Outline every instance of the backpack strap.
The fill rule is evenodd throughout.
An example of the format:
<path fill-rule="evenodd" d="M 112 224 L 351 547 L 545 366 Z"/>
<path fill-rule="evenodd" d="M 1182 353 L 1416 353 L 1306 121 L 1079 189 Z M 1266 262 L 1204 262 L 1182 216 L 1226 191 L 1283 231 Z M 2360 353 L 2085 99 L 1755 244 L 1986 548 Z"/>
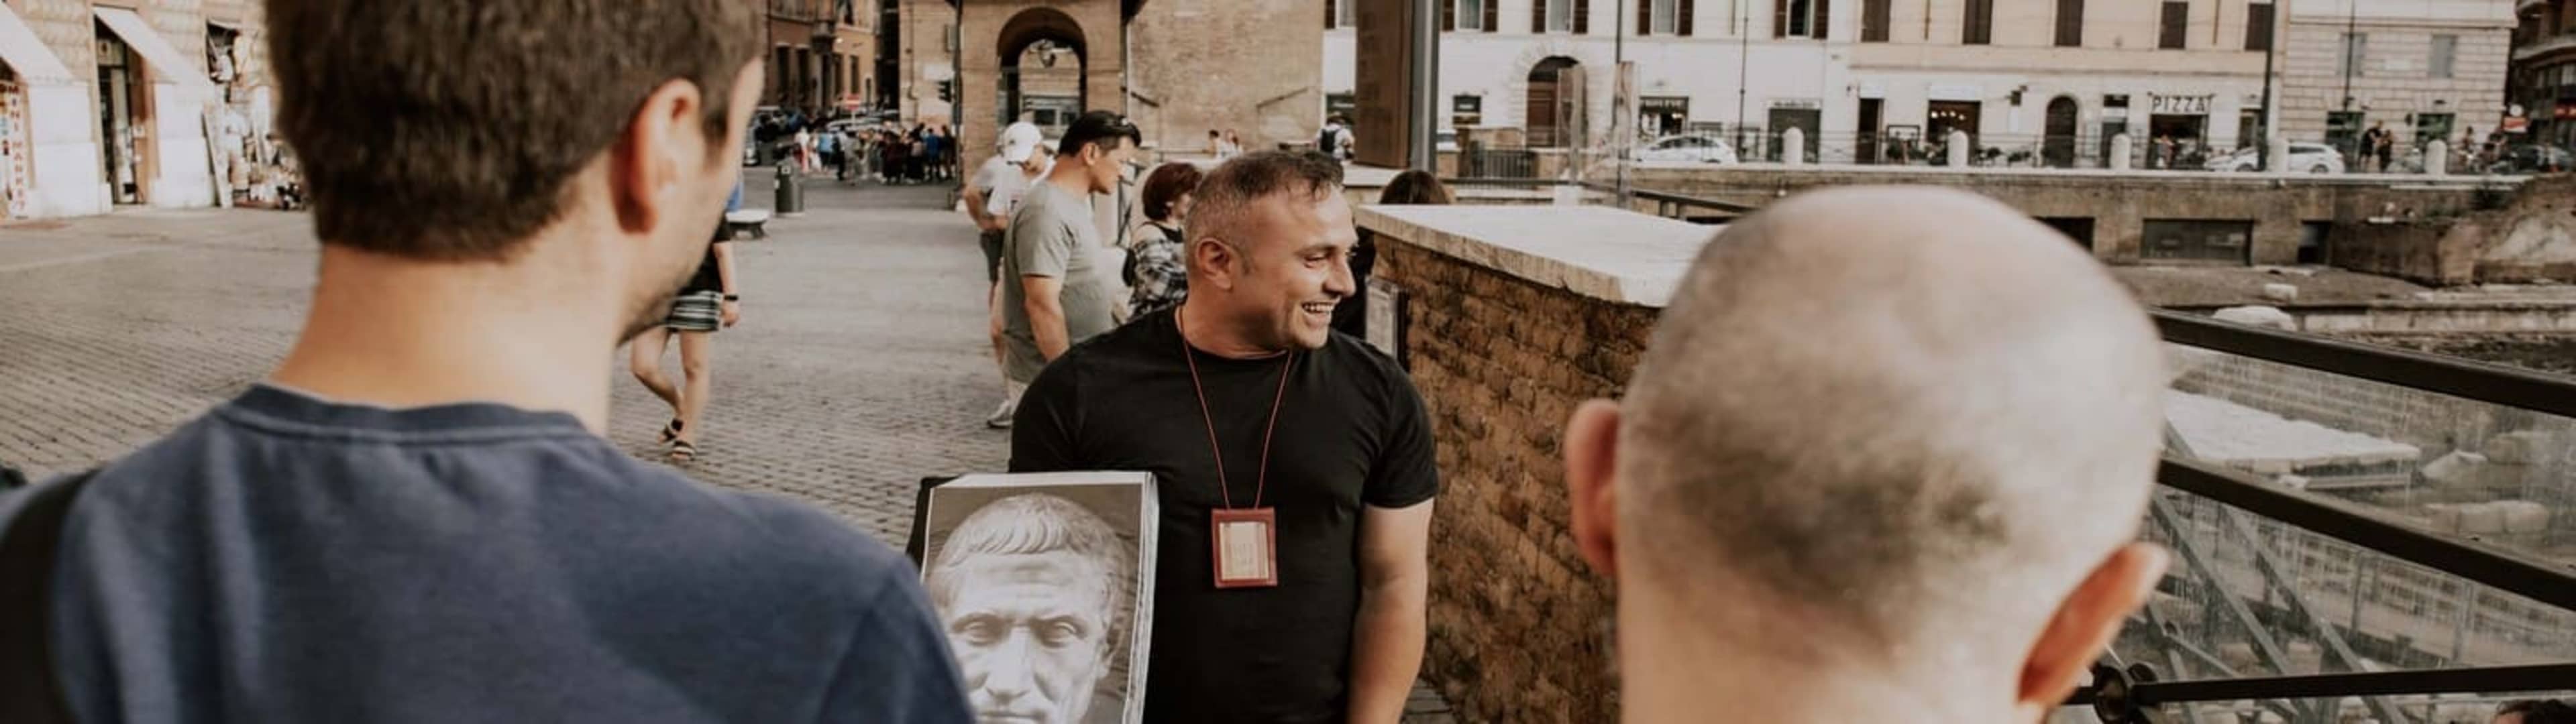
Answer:
<path fill-rule="evenodd" d="M 69 724 L 72 720 L 53 664 L 49 620 L 50 586 L 65 522 L 74 498 L 96 472 L 92 471 L 30 489 L 24 506 L 0 536 L 0 641 L 12 642 L 0 648 L 0 721 L 30 724 Z"/>

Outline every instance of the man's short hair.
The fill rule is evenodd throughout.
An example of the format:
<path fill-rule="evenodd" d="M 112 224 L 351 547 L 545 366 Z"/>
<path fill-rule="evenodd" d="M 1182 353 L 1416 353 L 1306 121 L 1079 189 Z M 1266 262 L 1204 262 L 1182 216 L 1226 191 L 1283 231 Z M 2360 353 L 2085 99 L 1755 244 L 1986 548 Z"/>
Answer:
<path fill-rule="evenodd" d="M 268 0 L 266 17 L 280 98 L 278 124 L 298 156 L 319 237 L 329 243 L 407 258 L 430 260 L 495 260 L 509 257 L 523 241 L 564 214 L 570 180 L 621 136 L 642 100 L 668 80 L 690 80 L 704 93 L 704 130 L 714 140 L 726 137 L 735 75 L 760 54 L 759 6 L 738 0 Z"/>
<path fill-rule="evenodd" d="M 1085 146 L 1100 145 L 1106 151 L 1114 147 L 1115 139 L 1125 138 L 1133 145 L 1142 145 L 1141 130 L 1124 116 L 1106 110 L 1095 110 L 1083 113 L 1071 123 L 1057 145 L 1057 153 L 1068 156 L 1079 155 Z"/>
<path fill-rule="evenodd" d="M 1248 222 L 1257 203 L 1273 195 L 1292 194 L 1301 199 L 1318 201 L 1341 191 L 1344 177 L 1341 163 L 1318 152 L 1270 150 L 1241 154 L 1218 166 L 1201 181 L 1194 197 L 1189 233 L 1192 239 L 1215 234 L 1242 250 L 1241 240 L 1235 237 L 1242 224 Z"/>
<path fill-rule="evenodd" d="M 1902 650 L 1919 635 L 1959 641 L 2001 640 L 1988 628 L 2043 617 L 2105 556 L 2133 538 L 2144 513 L 2161 437 L 2163 378 L 2158 342 L 2148 319 L 2100 264 L 2044 227 L 1990 200 L 1953 191 L 1856 189 L 1814 193 L 1774 204 L 1709 242 L 1665 309 L 1624 400 L 1618 459 L 1622 531 L 1639 539 L 1637 576 L 1683 596 L 1720 595 L 1732 605 L 1760 605 L 1809 638 L 1865 642 L 1872 651 Z"/>
<path fill-rule="evenodd" d="M 1103 582 L 1109 607 L 1104 622 L 1117 636 L 1106 640 L 1113 650 L 1124 646 L 1121 638 L 1129 631 L 1135 575 L 1132 549 L 1107 522 L 1093 512 L 1063 497 L 1042 493 L 1029 493 L 1003 498 L 984 505 L 958 524 L 941 546 L 929 576 L 929 595 L 942 610 L 954 599 L 959 584 L 950 572 L 969 558 L 986 555 L 1033 555 L 1064 551 L 1098 563 L 1108 579 Z"/>
<path fill-rule="evenodd" d="M 2576 705 L 2554 699 L 2513 700 L 2500 706 L 2496 715 L 2520 714 L 2522 724 L 2576 724 Z"/>

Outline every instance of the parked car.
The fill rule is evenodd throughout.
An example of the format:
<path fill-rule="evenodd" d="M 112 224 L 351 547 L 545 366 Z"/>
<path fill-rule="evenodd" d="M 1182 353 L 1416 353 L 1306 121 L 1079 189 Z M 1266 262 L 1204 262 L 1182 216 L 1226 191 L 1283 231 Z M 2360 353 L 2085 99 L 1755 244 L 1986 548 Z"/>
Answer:
<path fill-rule="evenodd" d="M 2323 174 L 2344 172 L 2345 166 L 2341 154 L 2325 144 L 2310 142 L 2290 142 L 2288 146 L 2288 161 L 2286 168 L 2295 171 Z M 2248 172 L 2260 170 L 2263 163 L 2257 148 L 2247 147 L 2208 159 L 2204 168 L 2215 171 Z"/>
<path fill-rule="evenodd" d="M 2499 156 L 2493 169 L 2495 173 L 2518 174 L 2560 172 L 2576 170 L 2576 154 L 2566 148 L 2547 144 L 2528 143 L 2509 146 Z"/>
<path fill-rule="evenodd" d="M 1632 160 L 1653 163 L 1699 163 L 1732 164 L 1739 161 L 1734 149 L 1725 141 L 1714 137 L 1697 135 L 1680 135 L 1659 139 L 1645 147 L 1632 151 Z"/>

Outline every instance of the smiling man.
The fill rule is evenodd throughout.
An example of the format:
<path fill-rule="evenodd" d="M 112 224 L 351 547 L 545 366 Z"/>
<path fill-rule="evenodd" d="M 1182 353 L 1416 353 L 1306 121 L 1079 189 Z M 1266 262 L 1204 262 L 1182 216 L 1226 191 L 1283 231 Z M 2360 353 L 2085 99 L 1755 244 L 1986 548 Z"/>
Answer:
<path fill-rule="evenodd" d="M 1027 493 L 996 501 L 968 516 L 946 540 L 928 577 L 932 598 L 966 678 L 971 703 L 980 721 L 1025 724 L 1078 724 L 1121 721 L 1120 691 L 1104 691 L 1100 685 L 1127 647 L 1134 551 L 1099 516 L 1059 496 Z"/>
<path fill-rule="evenodd" d="M 1146 719 L 1158 722 L 1395 722 L 1419 668 L 1424 640 L 1428 532 L 1437 480 L 1423 401 L 1394 360 L 1329 327 L 1332 309 L 1355 292 L 1348 260 L 1356 235 L 1337 163 L 1319 154 L 1258 152 L 1231 159 L 1201 182 L 1185 247 L 1191 293 L 1181 307 L 1143 317 L 1071 350 L 1037 378 L 1017 415 L 1012 471 L 1145 470 L 1157 475 L 1161 513 Z"/>

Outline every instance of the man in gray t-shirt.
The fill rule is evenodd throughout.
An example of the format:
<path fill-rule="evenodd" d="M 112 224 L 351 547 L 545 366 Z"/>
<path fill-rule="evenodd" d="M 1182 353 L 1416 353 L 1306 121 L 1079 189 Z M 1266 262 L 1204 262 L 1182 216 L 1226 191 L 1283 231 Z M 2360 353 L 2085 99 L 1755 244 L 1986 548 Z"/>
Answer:
<path fill-rule="evenodd" d="M 1112 328 L 1119 295 L 1093 260 L 1104 249 L 1089 200 L 1091 194 L 1114 192 L 1142 134 L 1121 115 L 1095 110 L 1076 119 L 1058 144 L 1058 161 L 1047 177 L 1027 190 L 1006 232 L 1003 274 L 1006 355 L 1005 370 L 1014 396 L 1048 364 L 1076 343 Z"/>

